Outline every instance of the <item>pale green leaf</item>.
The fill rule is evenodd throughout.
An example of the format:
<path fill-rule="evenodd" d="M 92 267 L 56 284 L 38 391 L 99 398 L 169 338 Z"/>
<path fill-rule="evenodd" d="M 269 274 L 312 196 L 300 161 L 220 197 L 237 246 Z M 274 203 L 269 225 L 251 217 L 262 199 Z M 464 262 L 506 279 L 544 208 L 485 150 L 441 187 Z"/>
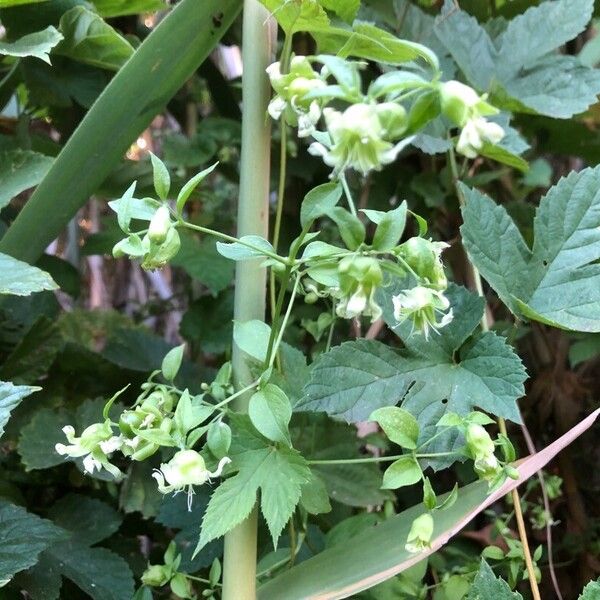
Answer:
<path fill-rule="evenodd" d="M 10 256 L 0 253 L 0 295 L 7 294 L 22 296 L 27 296 L 35 292 L 40 292 L 46 290 L 54 290 L 58 288 L 57 285 L 49 274 L 36 267 L 15 259 Z"/>
<path fill-rule="evenodd" d="M 77 61 L 97 67 L 116 71 L 130 58 L 134 51 L 130 43 L 98 15 L 82 6 L 75 6 L 62 15 L 60 22 L 60 29 L 65 39 L 56 47 L 56 52 Z"/>
<path fill-rule="evenodd" d="M 33 393 L 42 389 L 40 387 L 26 386 L 16 386 L 9 382 L 0 381 L 0 438 L 4 432 L 4 427 L 8 421 L 11 411 L 18 406 L 23 399 Z"/>
<path fill-rule="evenodd" d="M 383 407 L 371 413 L 369 420 L 377 422 L 391 441 L 405 448 L 412 450 L 416 448 L 419 432 L 419 426 L 417 421 L 413 415 L 406 410 L 396 407 Z"/>
<path fill-rule="evenodd" d="M 600 578 L 599 580 L 588 583 L 583 590 L 578 600 L 600 600 Z"/>
<path fill-rule="evenodd" d="M 302 227 L 306 229 L 318 218 L 329 213 L 337 204 L 342 194 L 342 187 L 337 181 L 320 185 L 309 191 L 304 198 L 302 202 L 300 214 L 300 219 Z"/>
<path fill-rule="evenodd" d="M 54 26 L 48 26 L 46 29 L 26 35 L 13 42 L 0 41 L 0 55 L 7 55 L 17 57 L 25 57 L 30 56 L 38 58 L 49 64 L 50 64 L 49 52 L 63 39 L 62 35 Z M 7 5 L 0 1 L 0 7 Z"/>
<path fill-rule="evenodd" d="M 383 489 L 395 489 L 406 486 L 413 485 L 422 479 L 422 471 L 417 461 L 411 456 L 405 456 L 395 461 L 385 470 L 383 478 Z"/>
<path fill-rule="evenodd" d="M 43 178 L 51 167 L 54 159 L 48 156 L 35 152 L 23 150 L 13 150 L 0 154 L 0 209 L 5 206 L 17 195 L 24 191 L 37 185 Z"/>
<path fill-rule="evenodd" d="M 533 249 L 529 249 L 506 210 L 479 192 L 462 186 L 467 200 L 463 213 L 464 224 L 461 229 L 464 243 L 472 261 L 507 306 L 516 314 L 550 323 L 563 328 L 591 332 L 600 332 L 600 266 L 596 263 L 600 257 L 600 230 L 598 226 L 600 215 L 600 167 L 572 173 L 558 182 L 541 201 L 535 217 Z"/>
<path fill-rule="evenodd" d="M 495 600 L 522 600 L 522 596 L 517 592 L 512 592 L 507 582 L 496 576 L 485 560 L 482 559 L 479 570 L 474 580 L 466 600 L 485 600 L 493 598 Z"/>
<path fill-rule="evenodd" d="M 269 340 L 271 333 L 271 327 L 262 321 L 256 320 L 250 321 L 242 322 L 234 321 L 234 329 L 233 338 L 236 345 L 247 354 L 260 362 L 266 361 Z"/>
<path fill-rule="evenodd" d="M 163 161 L 153 153 L 150 153 L 151 160 L 153 171 L 153 180 L 155 192 L 162 201 L 166 200 L 168 196 L 171 184 L 171 180 L 169 172 Z"/>
<path fill-rule="evenodd" d="M 208 175 L 214 171 L 218 163 L 216 163 L 198 173 L 187 182 L 181 189 L 177 197 L 176 204 L 178 214 L 181 215 L 187 201 L 196 188 Z"/>
<path fill-rule="evenodd" d="M 276 442 L 280 442 L 291 446 L 291 442 L 288 427 L 292 413 L 292 408 L 289 400 L 285 393 L 277 386 L 269 383 L 251 396 L 248 408 L 248 414 L 252 423 L 260 433 L 270 440 Z"/>
<path fill-rule="evenodd" d="M 312 28 L 317 27 L 325 29 L 329 28 L 329 19 L 325 11 L 317 0 L 304 0 L 301 2 L 290 2 L 286 0 L 261 0 L 262 4 L 268 9 L 277 20 L 281 27 L 288 35 L 300 31 L 311 31 Z"/>
<path fill-rule="evenodd" d="M 239 242 L 226 243 L 222 242 L 217 242 L 216 246 L 219 253 L 223 256 L 235 261 L 239 261 L 251 259 L 276 253 L 273 247 L 267 240 L 260 236 L 256 235 L 247 235 L 240 238 Z"/>
<path fill-rule="evenodd" d="M 360 0 L 319 0 L 322 6 L 326 9 L 335 12 L 340 18 L 349 23 L 352 23 L 360 7 Z"/>

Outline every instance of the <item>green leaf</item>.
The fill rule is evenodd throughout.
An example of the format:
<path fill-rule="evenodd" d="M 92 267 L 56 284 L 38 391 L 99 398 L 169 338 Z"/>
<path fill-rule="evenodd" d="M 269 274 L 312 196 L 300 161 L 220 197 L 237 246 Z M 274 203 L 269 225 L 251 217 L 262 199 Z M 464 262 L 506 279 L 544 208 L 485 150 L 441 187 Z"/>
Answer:
<path fill-rule="evenodd" d="M 519 71 L 522 65 L 528 65 L 571 40 L 583 31 L 591 18 L 594 5 L 593 0 L 558 0 L 553 2 L 543 2 L 538 6 L 533 6 L 510 21 L 501 38 L 501 45 L 498 55 L 498 67 L 504 79 L 516 75 Z"/>
<path fill-rule="evenodd" d="M 0 209 L 5 206 L 16 196 L 22 192 L 37 185 L 43 178 L 51 167 L 54 159 L 36 152 L 23 150 L 14 150 L 5 152 L 0 155 Z"/>
<path fill-rule="evenodd" d="M 159 198 L 164 201 L 167 199 L 171 184 L 171 180 L 169 172 L 163 161 L 151 152 L 150 154 L 153 171 L 153 182 L 155 191 Z"/>
<path fill-rule="evenodd" d="M 500 145 L 494 145 L 489 143 L 485 143 L 482 148 L 478 151 L 480 155 L 498 162 L 515 168 L 523 172 L 527 172 L 529 168 L 527 161 L 510 151 Z"/>
<path fill-rule="evenodd" d="M 308 229 L 315 220 L 324 215 L 327 215 L 337 204 L 342 194 L 342 188 L 340 184 L 336 182 L 332 182 L 317 186 L 307 193 L 302 202 L 300 214 L 300 218 L 301 224 L 304 229 Z"/>
<path fill-rule="evenodd" d="M 41 387 L 25 386 L 16 386 L 9 382 L 0 381 L 0 439 L 4 432 L 4 427 L 8 421 L 11 411 L 18 406 L 23 399 L 35 392 L 41 390 Z"/>
<path fill-rule="evenodd" d="M 59 288 L 49 274 L 38 268 L 13 258 L 5 254 L 0 253 L 0 295 L 5 294 L 9 294 L 21 296 L 27 296 L 33 293 L 48 290 L 54 290 Z"/>
<path fill-rule="evenodd" d="M 454 505 L 441 512 L 436 512 L 434 520 L 435 526 L 430 548 L 417 555 L 408 552 L 404 547 L 413 520 L 424 512 L 422 504 L 417 505 L 376 525 L 367 528 L 340 544 L 331 547 L 269 580 L 259 587 L 257 600 L 269 600 L 273 598 L 284 598 L 288 600 L 298 600 L 316 597 L 331 600 L 355 596 L 360 592 L 405 571 L 441 548 L 481 512 L 539 471 L 563 448 L 574 440 L 592 425 L 600 414 L 600 409 L 593 413 L 569 432 L 541 451 L 523 460 L 517 467 L 520 476 L 518 481 L 509 480 L 499 489 L 489 495 L 487 483 L 482 481 L 465 486 L 458 491 L 458 500 Z M 497 596 L 481 596 L 487 600 Z"/>
<path fill-rule="evenodd" d="M 314 24 L 308 30 L 317 41 L 320 53 L 337 55 L 343 58 L 351 56 L 393 65 L 398 65 L 419 59 L 423 59 L 436 70 L 439 66 L 439 62 L 435 53 L 425 46 L 411 41 L 400 39 L 394 35 L 370 23 L 355 20 L 351 29 L 343 29 L 339 27 L 329 27 L 322 29 L 319 24 Z"/>
<path fill-rule="evenodd" d="M 233 338 L 236 345 L 247 354 L 260 362 L 265 362 L 267 357 L 268 344 L 271 333 L 271 327 L 262 321 L 255 320 L 243 322 L 234 321 L 234 327 Z"/>
<path fill-rule="evenodd" d="M 207 543 L 223 535 L 244 520 L 250 513 L 256 502 L 257 492 L 261 490 L 260 499 L 261 509 L 275 546 L 280 533 L 292 514 L 300 498 L 301 488 L 310 478 L 310 472 L 304 458 L 294 449 L 283 447 L 275 448 L 253 431 L 247 417 L 239 416 L 232 416 L 233 440 L 230 456 L 233 462 L 232 466 L 238 473 L 222 482 L 211 497 L 203 521 L 197 552 Z"/>
<path fill-rule="evenodd" d="M 252 395 L 249 401 L 248 414 L 252 423 L 260 433 L 270 440 L 283 443 L 291 446 L 290 436 L 288 428 L 292 413 L 292 408 L 289 400 L 285 393 L 277 386 L 269 383 Z"/>
<path fill-rule="evenodd" d="M 311 477 L 308 482 L 302 485 L 300 502 L 303 508 L 309 513 L 314 515 L 327 513 L 331 511 L 331 506 L 328 495 L 328 491 L 322 479 L 313 473 L 311 473 Z"/>
<path fill-rule="evenodd" d="M 463 212 L 464 224 L 461 229 L 464 243 L 471 260 L 505 303 L 515 314 L 568 329 L 591 332 L 600 332 L 600 268 L 596 261 L 600 258 L 600 230 L 596 227 L 600 210 L 600 167 L 573 173 L 559 181 L 541 200 L 534 222 L 534 240 L 532 250 L 527 246 L 516 226 L 503 207 L 497 205 L 487 196 L 463 186 L 466 202 Z"/>
<path fill-rule="evenodd" d="M 216 246 L 219 253 L 225 257 L 235 261 L 240 261 L 262 257 L 276 253 L 273 247 L 267 240 L 260 236 L 256 235 L 249 235 L 240 237 L 238 242 L 227 243 L 221 242 L 217 242 Z"/>
<path fill-rule="evenodd" d="M 412 450 L 416 448 L 419 434 L 419 426 L 417 421 L 413 415 L 407 411 L 397 407 L 383 407 L 375 411 L 370 415 L 369 420 L 377 422 L 381 427 L 390 441 L 394 442 L 404 448 Z"/>
<path fill-rule="evenodd" d="M 172 349 L 165 355 L 161 365 L 161 370 L 164 378 L 168 381 L 172 382 L 175 378 L 180 369 L 183 358 L 183 354 L 185 349 L 185 343 Z"/>
<path fill-rule="evenodd" d="M 421 480 L 422 476 L 422 471 L 417 461 L 411 456 L 402 457 L 391 464 L 384 473 L 383 480 L 383 489 L 395 489 L 414 484 Z"/>
<path fill-rule="evenodd" d="M 93 545 L 109 537 L 118 530 L 123 520 L 120 514 L 108 504 L 99 500 L 78 494 L 68 494 L 55 503 L 49 511 L 49 515 L 56 525 L 72 532 L 72 537 L 78 541 L 87 545 Z"/>
<path fill-rule="evenodd" d="M 203 170 L 190 179 L 181 189 L 177 197 L 176 205 L 177 209 L 177 214 L 181 215 L 187 201 L 196 188 L 208 175 L 214 171 L 218 163 L 216 163 L 211 166 Z"/>
<path fill-rule="evenodd" d="M 35 261 L 52 240 L 56 238 L 81 206 L 85 204 L 120 161 L 131 144 L 202 63 L 240 11 L 241 5 L 238 0 L 206 0 L 199 6 L 196 0 L 184 0 L 176 5 L 135 51 L 133 55 L 114 77 L 70 137 L 51 169 L 0 241 L 0 251 L 27 261 Z M 218 14 L 222 17 L 214 23 L 212 17 Z M 99 158 L 98 149 L 103 149 Z"/>
<path fill-rule="evenodd" d="M 511 591 L 510 587 L 506 581 L 496 576 L 485 560 L 482 558 L 479 570 L 470 589 L 466 600 L 478 600 L 486 598 L 494 598 L 494 600 L 522 600 L 521 594 Z"/>
<path fill-rule="evenodd" d="M 0 540 L 0 581 L 4 584 L 11 580 L 14 574 L 30 567 L 36 563 L 40 553 L 51 545 L 67 537 L 64 531 L 50 522 L 26 511 L 23 507 L 16 506 L 0 500 L 0 528 L 3 534 Z"/>
<path fill-rule="evenodd" d="M 598 580 L 588 583 L 583 590 L 578 600 L 600 600 L 600 580 Z"/>
<path fill-rule="evenodd" d="M 360 7 L 360 0 L 319 0 L 321 5 L 326 9 L 334 12 L 339 15 L 340 18 L 349 23 L 352 23 Z"/>
<path fill-rule="evenodd" d="M 368 217 L 377 224 L 372 245 L 375 250 L 382 251 L 390 250 L 397 246 L 404 230 L 406 222 L 407 205 L 404 200 L 398 207 L 392 210 L 385 212 L 369 210 L 363 210 Z"/>
<path fill-rule="evenodd" d="M 24 36 L 12 43 L 4 41 L 0 41 L 0 55 L 7 55 L 17 57 L 25 57 L 30 56 L 38 58 L 49 64 L 50 64 L 49 52 L 64 38 L 54 26 L 48 26 L 45 30 L 32 33 Z M 4 3 L 0 2 L 0 7 L 4 6 Z"/>
<path fill-rule="evenodd" d="M 108 18 L 131 15 L 147 12 L 151 12 L 166 9 L 166 4 L 161 0 L 91 0 L 100 16 L 104 18 Z"/>
<path fill-rule="evenodd" d="M 122 485 L 121 485 L 119 497 L 119 508 L 126 513 L 139 511 L 145 519 L 156 516 L 163 497 L 163 496 L 158 490 L 155 480 L 151 476 L 153 468 L 152 460 L 140 461 L 132 461 Z"/>
<path fill-rule="evenodd" d="M 35 4 L 50 1 L 48 0 L 0 0 L 0 8 L 5 8 L 22 5 L 29 4 Z"/>
<path fill-rule="evenodd" d="M 305 0 L 301 3 L 284 0 L 261 0 L 262 4 L 271 12 L 285 32 L 289 35 L 299 31 L 309 31 L 316 26 L 326 30 L 329 26 L 329 18 L 317 0 Z"/>
<path fill-rule="evenodd" d="M 359 218 L 343 208 L 336 206 L 328 213 L 331 218 L 337 225 L 341 238 L 350 250 L 355 250 L 364 242 L 366 234 L 365 228 Z"/>
<path fill-rule="evenodd" d="M 421 335 L 411 333 L 411 324 L 397 326 L 393 317 L 391 297 L 395 290 L 389 285 L 381 294 L 385 320 L 402 339 L 407 347 L 405 351 L 397 351 L 377 341 L 361 340 L 347 342 L 320 356 L 313 365 L 311 379 L 305 388 L 305 396 L 294 409 L 305 411 L 323 411 L 351 422 L 366 420 L 374 409 L 394 405 L 402 400 L 402 407 L 416 417 L 420 428 L 419 443 L 425 443 L 437 430 L 435 424 L 447 411 L 465 415 L 478 407 L 492 414 L 520 422 L 516 400 L 524 394 L 523 382 L 527 378 L 521 361 L 504 339 L 491 332 L 480 333 L 465 341 L 479 322 L 483 310 L 482 301 L 470 298 L 473 294 L 457 286 L 450 286 L 448 294 L 455 317 L 453 323 L 440 330 L 440 335 L 426 343 Z M 449 433 L 441 436 L 428 446 L 429 451 L 451 451 L 456 443 L 456 433 Z"/>
<path fill-rule="evenodd" d="M 220 459 L 226 456 L 231 445 L 232 435 L 231 428 L 225 423 L 221 421 L 213 422 L 207 432 L 207 445 L 212 454 L 217 458 Z"/>
<path fill-rule="evenodd" d="M 134 50 L 128 41 L 109 25 L 97 14 L 82 6 L 76 6 L 63 14 L 60 20 L 60 30 L 65 38 L 57 47 L 55 52 L 66 56 L 74 60 L 97 67 L 117 71 L 133 55 Z"/>
<path fill-rule="evenodd" d="M 535 112 L 559 118 L 568 118 L 585 110 L 596 101 L 596 96 L 600 91 L 600 73 L 583 65 L 577 57 L 548 54 L 583 31 L 591 15 L 593 0 L 558 0 L 533 7 L 514 19 L 493 39 L 475 18 L 460 10 L 450 0 L 446 0 L 442 13 L 436 24 L 436 32 L 472 85 L 479 89 L 491 92 L 494 103 L 512 111 Z"/>
<path fill-rule="evenodd" d="M 130 600 L 134 593 L 134 579 L 127 562 L 120 556 L 104 548 L 91 548 L 78 541 L 72 541 L 53 545 L 47 552 L 52 558 L 56 569 L 69 579 L 94 600 Z"/>

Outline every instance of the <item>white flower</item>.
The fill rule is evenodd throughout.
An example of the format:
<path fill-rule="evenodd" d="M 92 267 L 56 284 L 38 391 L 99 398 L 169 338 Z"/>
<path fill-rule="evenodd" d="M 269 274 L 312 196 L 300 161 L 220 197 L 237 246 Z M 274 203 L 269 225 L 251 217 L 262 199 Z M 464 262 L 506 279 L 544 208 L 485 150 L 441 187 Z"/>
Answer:
<path fill-rule="evenodd" d="M 395 318 L 399 324 L 409 319 L 413 322 L 413 329 L 418 333 L 422 333 L 427 340 L 430 329 L 436 332 L 451 322 L 453 318 L 452 310 L 448 311 L 450 304 L 448 300 L 441 291 L 421 286 L 416 287 L 392 297 Z M 438 316 L 443 314 L 442 318 L 438 322 Z"/>
<path fill-rule="evenodd" d="M 496 144 L 502 140 L 505 134 L 504 129 L 496 123 L 491 122 L 482 117 L 475 117 L 467 121 L 462 130 L 459 137 L 456 148 L 459 153 L 469 158 L 475 158 L 485 143 Z"/>
<path fill-rule="evenodd" d="M 232 461 L 227 457 L 222 458 L 219 463 L 217 468 L 213 473 L 207 470 L 203 457 L 197 452 L 193 450 L 179 450 L 168 463 L 162 463 L 160 469 L 155 469 L 152 475 L 157 481 L 159 491 L 164 494 L 172 492 L 179 492 L 187 488 L 188 492 L 188 509 L 191 510 L 191 506 L 193 491 L 193 486 L 203 484 L 212 478 L 220 476 L 224 467 Z"/>
<path fill-rule="evenodd" d="M 86 472 L 91 474 L 96 470 L 100 471 L 102 467 L 118 479 L 122 474 L 120 470 L 109 462 L 108 455 L 122 447 L 123 439 L 119 436 L 114 436 L 108 420 L 103 423 L 92 424 L 83 431 L 80 437 L 76 437 L 74 428 L 70 425 L 62 428 L 70 445 L 59 443 L 55 445 L 55 449 L 58 454 L 74 458 L 83 457 L 83 465 Z"/>
<path fill-rule="evenodd" d="M 321 156 L 326 164 L 334 168 L 334 173 L 338 173 L 347 168 L 352 168 L 365 175 L 372 170 L 380 170 L 383 165 L 393 162 L 401 149 L 403 144 L 394 145 L 385 139 L 386 132 L 380 121 L 376 105 L 359 103 L 350 106 L 343 113 L 328 107 L 323 110 L 327 128 L 332 143 L 329 149 L 322 144 L 317 142 L 312 144 L 309 150 L 310 154 Z"/>

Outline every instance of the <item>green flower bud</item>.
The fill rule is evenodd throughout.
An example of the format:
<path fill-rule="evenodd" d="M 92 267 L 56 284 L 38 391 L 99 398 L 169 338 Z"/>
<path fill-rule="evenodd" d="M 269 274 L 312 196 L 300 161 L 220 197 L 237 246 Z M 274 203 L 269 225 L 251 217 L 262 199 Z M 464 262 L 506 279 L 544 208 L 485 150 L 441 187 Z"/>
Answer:
<path fill-rule="evenodd" d="M 462 127 L 470 116 L 473 110 L 481 100 L 479 94 L 471 87 L 453 80 L 440 84 L 440 100 L 442 113 L 457 125 Z"/>
<path fill-rule="evenodd" d="M 381 124 L 386 131 L 386 137 L 389 139 L 397 139 L 406 131 L 408 123 L 407 112 L 403 106 L 393 102 L 383 102 L 385 103 L 378 104 L 376 108 L 378 117 Z"/>
<path fill-rule="evenodd" d="M 468 425 L 465 435 L 465 440 L 468 448 L 472 456 L 476 457 L 489 455 L 494 453 L 495 448 L 494 443 L 489 434 L 482 426 L 474 423 Z"/>
<path fill-rule="evenodd" d="M 166 239 L 169 231 L 172 225 L 169 210 L 166 205 L 161 205 L 153 216 L 150 222 L 148 232 L 148 237 L 153 244 L 162 244 Z"/>
<path fill-rule="evenodd" d="M 433 518 L 429 513 L 425 513 L 413 521 L 405 546 L 406 550 L 411 553 L 419 553 L 431 547 L 431 539 L 433 534 L 434 524 Z"/>
<path fill-rule="evenodd" d="M 161 268 L 178 253 L 181 243 L 179 233 L 175 227 L 169 227 L 165 240 L 159 245 L 151 243 L 148 252 L 144 257 L 141 267 L 147 270 L 151 270 Z M 143 240 L 151 241 L 148 235 Z"/>
<path fill-rule="evenodd" d="M 317 302 L 318 300 L 318 296 L 317 294 L 313 292 L 309 292 L 309 293 L 305 295 L 304 300 L 306 304 L 313 304 Z"/>
<path fill-rule="evenodd" d="M 136 435 L 134 429 L 139 429 L 144 420 L 144 415 L 136 411 L 124 411 L 119 418 L 119 428 L 122 434 L 131 439 Z"/>
<path fill-rule="evenodd" d="M 441 252 L 450 246 L 443 242 L 435 242 L 419 237 L 413 237 L 408 240 L 398 248 L 398 256 L 421 278 L 431 287 L 436 290 L 442 291 L 446 289 L 447 285 L 447 280 L 444 270 L 441 258 Z"/>
<path fill-rule="evenodd" d="M 167 584 L 170 579 L 170 571 L 165 565 L 149 565 L 142 575 L 141 580 L 143 584 L 153 587 L 160 587 Z"/>
<path fill-rule="evenodd" d="M 142 440 L 139 444 L 137 448 L 131 455 L 131 460 L 137 461 L 141 461 L 145 460 L 157 452 L 160 446 L 151 442 Z"/>

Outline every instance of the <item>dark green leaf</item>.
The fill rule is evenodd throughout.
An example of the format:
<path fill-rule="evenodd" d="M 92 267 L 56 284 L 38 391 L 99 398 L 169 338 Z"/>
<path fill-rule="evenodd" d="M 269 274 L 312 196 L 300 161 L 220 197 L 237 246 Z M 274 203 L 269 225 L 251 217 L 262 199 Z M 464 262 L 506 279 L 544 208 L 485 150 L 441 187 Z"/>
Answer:
<path fill-rule="evenodd" d="M 39 184 L 50 168 L 54 159 L 51 157 L 35 152 L 23 150 L 14 150 L 5 152 L 0 155 L 0 208 L 6 206 L 10 200 L 22 192 Z"/>

